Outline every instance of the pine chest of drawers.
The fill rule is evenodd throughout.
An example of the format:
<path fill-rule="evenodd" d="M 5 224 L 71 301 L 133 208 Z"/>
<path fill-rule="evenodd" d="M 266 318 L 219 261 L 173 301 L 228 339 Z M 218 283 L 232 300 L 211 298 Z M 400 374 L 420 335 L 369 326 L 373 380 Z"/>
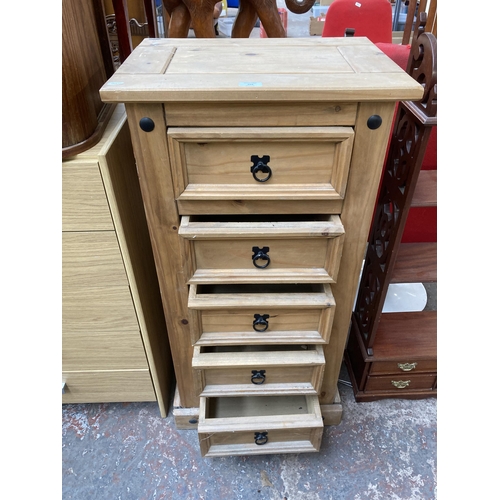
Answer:
<path fill-rule="evenodd" d="M 324 414 L 336 399 L 337 382 L 395 103 L 399 100 L 419 99 L 423 88 L 365 38 L 319 39 L 145 39 L 100 91 L 104 102 L 125 102 L 164 306 L 177 383 L 177 407 L 191 411 L 191 422 L 198 430 L 202 455 L 211 456 L 319 451 Z"/>

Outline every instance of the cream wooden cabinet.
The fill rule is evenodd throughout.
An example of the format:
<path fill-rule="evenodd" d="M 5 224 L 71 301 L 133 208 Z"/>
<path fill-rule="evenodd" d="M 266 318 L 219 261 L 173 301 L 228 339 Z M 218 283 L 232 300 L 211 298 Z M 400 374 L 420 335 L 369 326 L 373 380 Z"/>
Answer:
<path fill-rule="evenodd" d="M 62 163 L 62 229 L 62 271 L 63 305 L 62 332 L 63 403 L 157 401 L 162 415 L 167 416 L 171 379 L 171 361 L 165 322 L 130 137 L 124 106 L 118 105 L 100 142 L 94 147 Z"/>
<path fill-rule="evenodd" d="M 174 412 L 179 428 L 198 428 L 202 456 L 319 451 L 324 423 L 337 423 L 341 404 L 338 398 L 337 383 L 370 222 L 396 100 L 420 98 L 423 88 L 365 38 L 319 39 L 151 39 L 143 41 L 100 91 L 104 102 L 125 102 L 166 316 L 177 384 Z"/>

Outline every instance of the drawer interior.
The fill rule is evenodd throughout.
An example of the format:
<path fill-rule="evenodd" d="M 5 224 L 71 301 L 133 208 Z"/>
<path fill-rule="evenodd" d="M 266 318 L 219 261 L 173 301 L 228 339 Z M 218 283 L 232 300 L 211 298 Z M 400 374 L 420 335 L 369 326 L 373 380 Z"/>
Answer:
<path fill-rule="evenodd" d="M 200 353 L 241 353 L 245 352 L 248 353 L 259 352 L 300 351 L 317 350 L 316 345 L 301 345 L 298 344 L 294 345 L 237 345 L 215 346 L 200 346 Z"/>
<path fill-rule="evenodd" d="M 226 223 L 230 222 L 253 223 L 263 222 L 268 223 L 269 221 L 276 222 L 297 222 L 304 221 L 308 222 L 321 221 L 328 221 L 331 219 L 331 215 L 327 214 L 223 214 L 219 215 L 203 214 L 198 215 L 193 215 L 189 216 L 190 222 L 207 222 Z"/>
<path fill-rule="evenodd" d="M 236 294 L 253 294 L 257 295 L 268 294 L 274 294 L 278 295 L 287 294 L 317 294 L 325 292 L 323 284 L 202 284 L 197 286 L 197 296 L 225 295 L 232 296 Z"/>
<path fill-rule="evenodd" d="M 198 215 L 182 216 L 180 229 L 178 234 L 187 239 L 216 239 L 265 237 L 293 239 L 300 238 L 335 238 L 343 235 L 345 231 L 339 216 L 328 214 L 239 214 L 237 215 Z"/>
<path fill-rule="evenodd" d="M 264 396 L 230 397 L 214 398 L 206 398 L 206 418 L 212 418 L 216 419 L 223 418 L 246 417 L 257 417 L 279 415 L 303 415 L 312 413 L 312 409 L 308 406 L 308 398 L 304 395 L 295 395 L 293 396 L 272 397 Z"/>

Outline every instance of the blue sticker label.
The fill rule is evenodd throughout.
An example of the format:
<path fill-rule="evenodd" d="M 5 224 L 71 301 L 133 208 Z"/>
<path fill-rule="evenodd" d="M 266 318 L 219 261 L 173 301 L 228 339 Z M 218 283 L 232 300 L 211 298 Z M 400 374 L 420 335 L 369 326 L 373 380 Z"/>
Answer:
<path fill-rule="evenodd" d="M 240 81 L 239 86 L 244 87 L 262 87 L 262 82 L 241 82 Z"/>

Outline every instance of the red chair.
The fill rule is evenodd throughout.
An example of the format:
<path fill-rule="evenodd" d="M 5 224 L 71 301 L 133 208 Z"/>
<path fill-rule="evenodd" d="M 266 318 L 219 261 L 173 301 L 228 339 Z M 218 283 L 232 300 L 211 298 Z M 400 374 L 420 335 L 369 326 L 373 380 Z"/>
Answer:
<path fill-rule="evenodd" d="M 346 30 L 354 30 L 353 36 L 357 37 L 364 36 L 374 43 L 381 42 L 392 43 L 392 7 L 389 0 L 334 0 L 328 9 L 325 20 L 322 37 L 344 37 L 346 34 Z"/>

